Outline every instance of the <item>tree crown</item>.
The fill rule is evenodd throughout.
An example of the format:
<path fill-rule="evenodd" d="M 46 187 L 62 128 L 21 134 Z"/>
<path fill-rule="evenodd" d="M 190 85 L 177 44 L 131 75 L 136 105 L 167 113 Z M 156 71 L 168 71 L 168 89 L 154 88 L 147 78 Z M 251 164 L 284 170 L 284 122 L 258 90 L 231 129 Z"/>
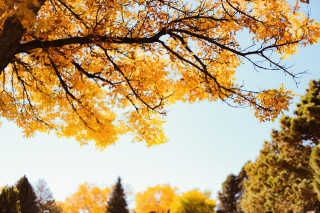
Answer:
<path fill-rule="evenodd" d="M 258 91 L 247 91 L 243 86 L 236 83 L 234 76 L 236 70 L 243 61 L 252 64 L 254 68 L 264 70 L 280 70 L 294 77 L 294 73 L 278 62 L 278 58 L 269 57 L 269 53 L 276 52 L 283 58 L 295 53 L 298 47 L 316 43 L 320 34 L 320 29 L 317 23 L 298 11 L 298 5 L 293 7 L 284 1 L 257 0 L 251 1 L 239 0 L 195 1 L 191 4 L 176 0 L 171 1 L 163 0 L 148 1 L 144 0 L 31 0 L 0 0 L 0 9 L 4 14 L 0 20 L 0 73 L 3 78 L 1 84 L 0 115 L 22 127 L 26 136 L 32 136 L 35 131 L 47 132 L 54 129 L 59 136 L 74 137 L 83 145 L 94 139 L 97 147 L 102 148 L 114 143 L 122 133 L 133 133 L 135 141 L 144 141 L 150 146 L 167 141 L 162 129 L 168 106 L 179 101 L 194 103 L 205 100 L 211 101 L 220 100 L 239 105 L 249 105 L 255 109 L 255 115 L 261 121 L 272 120 L 284 110 L 288 110 L 292 94 L 283 88 Z M 243 47 L 235 35 L 247 29 L 256 45 Z"/>

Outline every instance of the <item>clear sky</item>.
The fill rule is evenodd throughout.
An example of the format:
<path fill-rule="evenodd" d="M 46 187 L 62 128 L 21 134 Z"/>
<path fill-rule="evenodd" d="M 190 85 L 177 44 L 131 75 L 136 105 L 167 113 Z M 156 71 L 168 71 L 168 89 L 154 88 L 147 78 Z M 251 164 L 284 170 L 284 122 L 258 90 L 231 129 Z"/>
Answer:
<path fill-rule="evenodd" d="M 279 128 L 279 121 L 260 123 L 253 115 L 249 108 L 232 108 L 218 101 L 213 103 L 204 102 L 196 104 L 178 103 L 171 107 L 164 127 L 166 135 L 169 139 L 168 143 L 155 147 L 147 148 L 144 143 L 131 143 L 131 136 L 124 136 L 113 146 L 108 147 L 102 152 L 95 149 L 93 143 L 80 147 L 74 139 L 58 138 L 53 134 L 48 135 L 39 133 L 33 138 L 25 139 L 22 132 L 15 124 L 6 122 L 0 127 L 0 186 L 15 184 L 17 180 L 26 175 L 32 184 L 42 177 L 46 180 L 56 200 L 64 201 L 65 198 L 75 192 L 78 186 L 84 182 L 93 183 L 101 187 L 110 186 L 114 184 L 118 176 L 122 177 L 124 185 L 129 184 L 134 192 L 143 191 L 149 186 L 165 183 L 178 187 L 181 193 L 198 187 L 202 190 L 209 189 L 213 192 L 212 198 L 216 199 L 216 194 L 227 176 L 231 173 L 237 174 L 245 163 L 256 158 L 265 140 L 270 140 L 271 128 Z M 261 89 L 272 88 L 277 88 L 283 83 L 287 89 L 292 89 L 293 93 L 300 95 L 304 94 L 310 79 L 320 79 L 320 49 L 319 44 L 298 49 L 298 54 L 286 62 L 293 65 L 296 72 L 308 70 L 309 74 L 303 75 L 297 87 L 291 77 L 285 75 L 281 72 L 255 72 L 249 64 L 242 65 L 238 70 L 237 76 L 241 84 L 243 79 L 245 85 L 255 89 L 258 85 Z M 320 0 L 311 0 L 309 5 L 300 3 L 304 11 L 311 10 L 311 17 L 320 23 Z M 300 98 L 296 97 L 287 114 L 291 114 Z"/>

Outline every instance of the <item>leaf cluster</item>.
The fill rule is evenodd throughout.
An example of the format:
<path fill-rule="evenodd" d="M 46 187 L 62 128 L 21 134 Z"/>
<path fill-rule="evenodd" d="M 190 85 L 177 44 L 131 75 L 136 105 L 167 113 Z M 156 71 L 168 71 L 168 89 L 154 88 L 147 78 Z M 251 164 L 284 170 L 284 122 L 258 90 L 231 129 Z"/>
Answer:
<path fill-rule="evenodd" d="M 260 70 L 276 70 L 297 77 L 271 53 L 275 52 L 283 58 L 296 53 L 297 47 L 316 43 L 320 34 L 320 26 L 283 0 L 277 1 L 266 0 L 256 1 L 233 0 L 203 1 L 195 0 L 192 5 L 180 0 L 56 0 L 26 0 L 16 1 L 0 0 L 0 12 L 12 7 L 13 11 L 2 16 L 3 28 L 0 35 L 0 71 L 1 81 L 0 116 L 15 123 L 23 129 L 26 137 L 33 136 L 36 131 L 44 132 L 55 131 L 59 137 L 73 137 L 81 144 L 86 144 L 90 141 L 95 141 L 96 147 L 101 149 L 115 142 L 121 134 L 130 133 L 134 136 L 134 141 L 143 141 L 149 146 L 163 143 L 167 141 L 162 128 L 169 105 L 181 101 L 190 103 L 221 100 L 236 106 L 251 106 L 260 121 L 272 120 L 288 107 L 293 94 L 283 88 L 257 91 L 248 91 L 241 85 L 236 84 L 234 74 L 243 61 L 252 64 L 253 68 Z M 250 32 L 249 40 L 253 46 L 243 47 L 235 35 L 246 30 Z"/>

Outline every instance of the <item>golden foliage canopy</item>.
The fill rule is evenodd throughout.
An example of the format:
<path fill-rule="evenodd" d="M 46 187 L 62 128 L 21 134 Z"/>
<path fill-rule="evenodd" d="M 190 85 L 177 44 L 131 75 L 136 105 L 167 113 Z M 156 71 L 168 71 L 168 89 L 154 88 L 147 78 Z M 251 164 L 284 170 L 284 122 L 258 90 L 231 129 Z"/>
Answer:
<path fill-rule="evenodd" d="M 182 195 L 175 197 L 175 198 L 171 206 L 171 211 L 169 212 L 178 213 L 187 213 L 191 212 L 204 213 L 215 213 L 214 209 L 216 205 L 216 204 L 215 200 L 210 199 L 211 192 L 207 191 L 203 193 L 201 192 L 197 189 L 182 193 Z"/>
<path fill-rule="evenodd" d="M 158 213 L 167 212 L 171 209 L 171 205 L 176 195 L 177 188 L 176 187 L 172 188 L 171 186 L 166 184 L 161 184 L 163 185 L 158 185 L 153 187 L 149 187 L 146 191 L 142 192 L 138 192 L 135 199 L 136 205 L 135 212 L 140 213 L 148 213 L 153 212 Z"/>
<path fill-rule="evenodd" d="M 23 129 L 26 136 L 32 136 L 36 131 L 47 132 L 54 130 L 58 136 L 75 137 L 82 145 L 93 139 L 98 148 L 103 148 L 117 140 L 120 134 L 132 132 L 135 141 L 145 141 L 148 146 L 166 142 L 162 127 L 168 106 L 178 101 L 190 102 L 222 100 L 237 105 L 248 105 L 255 109 L 255 114 L 261 121 L 273 119 L 280 113 L 288 108 L 292 94 L 283 88 L 271 90 L 255 91 L 248 91 L 242 86 L 235 83 L 234 74 L 242 61 L 250 63 L 257 69 L 269 69 L 282 71 L 294 77 L 290 70 L 279 62 L 277 58 L 269 58 L 270 53 L 276 52 L 278 56 L 284 58 L 296 52 L 298 47 L 316 43 L 320 34 L 319 25 L 298 10 L 298 5 L 292 7 L 284 0 L 196 0 L 191 4 L 182 0 L 0 0 L 0 116 L 14 122 Z M 245 30 L 250 32 L 249 39 L 257 43 L 249 48 L 241 45 L 236 36 Z M 262 60 L 266 63 L 257 63 Z"/>
<path fill-rule="evenodd" d="M 70 196 L 66 198 L 65 202 L 62 204 L 63 212 L 70 213 L 77 213 L 80 211 L 78 210 L 88 211 L 92 213 L 98 213 L 105 212 L 108 205 L 107 201 L 111 193 L 111 191 L 109 188 L 101 189 L 99 187 L 92 184 L 84 183 L 78 187 L 78 191 Z"/>

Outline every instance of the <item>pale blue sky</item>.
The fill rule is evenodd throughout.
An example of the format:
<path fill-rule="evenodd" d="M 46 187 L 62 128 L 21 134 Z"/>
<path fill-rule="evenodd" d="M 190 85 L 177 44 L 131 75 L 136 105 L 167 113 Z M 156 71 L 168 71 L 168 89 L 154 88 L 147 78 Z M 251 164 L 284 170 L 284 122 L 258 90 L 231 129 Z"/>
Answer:
<path fill-rule="evenodd" d="M 213 190 L 212 198 L 216 199 L 216 192 L 221 189 L 221 185 L 228 174 L 233 173 L 237 174 L 245 163 L 256 158 L 265 140 L 270 140 L 271 129 L 279 127 L 278 119 L 274 122 L 259 123 L 249 108 L 232 108 L 221 102 L 208 103 L 208 101 L 192 105 L 185 103 L 176 104 L 171 107 L 164 129 L 169 142 L 159 146 L 148 148 L 142 143 L 131 143 L 130 136 L 124 136 L 113 146 L 108 147 L 102 152 L 96 150 L 93 144 L 86 146 L 80 147 L 74 139 L 58 138 L 53 134 L 47 135 L 38 133 L 34 138 L 25 139 L 20 129 L 13 124 L 5 122 L 0 129 L 0 186 L 13 184 L 25 174 L 32 183 L 41 178 L 46 180 L 56 200 L 64 201 L 66 197 L 75 192 L 79 184 L 86 182 L 93 183 L 102 187 L 114 185 L 117 177 L 121 176 L 124 184 L 130 184 L 135 193 L 144 190 L 149 186 L 165 183 L 178 187 L 181 192 L 196 188 Z M 310 79 L 320 79 L 320 49 L 319 44 L 299 49 L 297 56 L 291 57 L 287 64 L 295 64 L 294 69 L 298 72 L 308 70 L 310 74 L 303 75 L 297 88 L 292 78 L 280 72 L 262 72 L 258 73 L 248 64 L 244 65 L 239 68 L 237 76 L 240 82 L 244 79 L 245 86 L 253 88 L 259 87 L 263 89 L 270 88 L 278 88 L 283 83 L 287 89 L 292 89 L 295 94 L 302 95 L 307 87 Z M 312 0 L 309 5 L 299 3 L 306 10 L 311 10 L 311 17 L 320 22 L 320 1 Z M 300 97 L 296 97 L 290 108 L 290 113 L 292 113 Z"/>

